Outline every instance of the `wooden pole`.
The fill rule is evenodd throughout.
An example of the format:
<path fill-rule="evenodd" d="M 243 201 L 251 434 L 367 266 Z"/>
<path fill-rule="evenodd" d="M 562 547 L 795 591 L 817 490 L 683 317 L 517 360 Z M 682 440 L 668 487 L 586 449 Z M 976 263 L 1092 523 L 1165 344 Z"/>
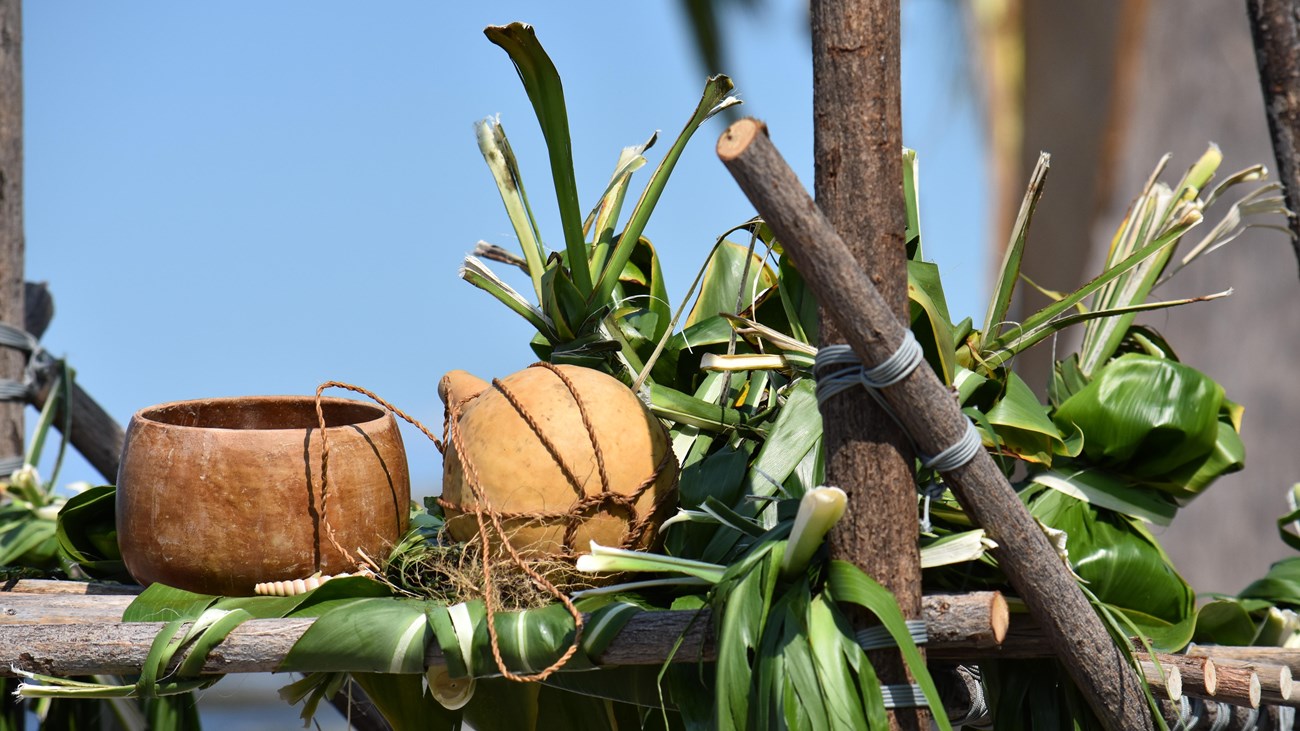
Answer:
<path fill-rule="evenodd" d="M 902 166 L 899 0 L 814 0 L 811 4 L 815 181 L 816 198 L 829 220 L 850 241 L 855 266 L 871 277 L 891 311 L 902 317 L 908 309 Z M 849 496 L 846 514 L 829 536 L 831 557 L 850 561 L 891 591 L 907 619 L 920 616 L 921 574 L 917 538 L 918 524 L 910 445 L 894 423 L 863 391 L 853 390 L 822 403 L 827 483 L 842 487 Z M 883 684 L 913 683 L 896 648 L 868 652 L 869 659 Z M 894 709 L 890 716 L 890 729 L 929 729 L 929 714 L 922 709 Z M 844 338 L 833 318 L 821 311 L 820 344 L 843 343 Z M 848 609 L 855 628 L 876 622 L 868 613 Z"/>
<path fill-rule="evenodd" d="M 75 380 L 71 388 L 72 429 L 70 435 L 65 435 L 76 450 L 110 483 L 116 483 L 125 436 L 124 430 Z M 54 314 L 53 300 L 45 284 L 35 284 L 28 282 L 25 286 L 25 303 L 24 329 L 38 339 L 42 337 Z M 28 403 L 38 409 L 42 409 L 50 395 L 53 374 L 48 372 L 37 373 L 37 382 L 28 395 Z M 63 403 L 55 415 L 54 426 L 62 433 L 67 405 Z"/>
<path fill-rule="evenodd" d="M 1247 0 L 1247 8 L 1256 54 L 1256 59 L 1275 156 L 1287 206 L 1290 210 L 1300 212 L 1300 3 L 1295 0 Z M 1293 215 L 1289 220 L 1293 236 L 1292 244 L 1300 260 L 1300 219 Z"/>
<path fill-rule="evenodd" d="M 1167 665 L 1176 667 L 1180 670 L 1181 686 L 1184 695 L 1195 697 L 1211 697 L 1215 694 L 1217 686 L 1217 669 L 1214 661 L 1207 657 L 1199 657 L 1180 655 L 1157 654 L 1156 658 L 1162 666 Z M 1147 653 L 1139 652 L 1134 655 L 1141 662 L 1149 661 L 1150 657 Z"/>
<path fill-rule="evenodd" d="M 980 448 L 969 463 L 942 475 L 966 511 L 1000 546 L 995 552 L 999 565 L 1045 632 L 1055 653 L 1106 728 L 1127 731 L 1154 728 L 1138 676 L 1129 664 L 1128 651 L 1114 644 L 1063 561 L 986 451 Z M 767 136 L 765 126 L 749 118 L 733 124 L 718 142 L 718 155 L 797 264 L 815 295 L 841 327 L 854 351 L 867 367 L 884 363 L 904 339 L 905 327 L 861 270 L 830 222 L 825 219 Z M 955 397 L 924 365 L 894 385 L 882 390 L 881 395 L 923 454 L 937 454 L 959 442 L 970 425 Z M 882 158 L 897 150 L 879 150 Z"/>
<path fill-rule="evenodd" d="M 1259 708 L 1262 690 L 1259 675 L 1248 667 L 1227 665 L 1223 662 L 1216 662 L 1217 685 L 1213 700 L 1238 706 L 1247 706 L 1251 708 Z"/>
<path fill-rule="evenodd" d="M 0 0 L 0 322 L 21 328 L 24 322 L 23 150 L 22 131 L 23 112 L 21 0 Z M 24 455 L 24 401 L 0 401 L 0 460 Z M 22 381 L 26 359 L 23 352 L 0 346 L 0 378 Z"/>
<path fill-rule="evenodd" d="M 1193 656 L 1202 656 L 1214 659 L 1216 663 L 1235 660 L 1270 665 L 1288 665 L 1293 677 L 1300 673 L 1300 649 L 1279 647 L 1228 646 L 1214 645 L 1193 645 L 1186 650 L 1187 654 Z"/>

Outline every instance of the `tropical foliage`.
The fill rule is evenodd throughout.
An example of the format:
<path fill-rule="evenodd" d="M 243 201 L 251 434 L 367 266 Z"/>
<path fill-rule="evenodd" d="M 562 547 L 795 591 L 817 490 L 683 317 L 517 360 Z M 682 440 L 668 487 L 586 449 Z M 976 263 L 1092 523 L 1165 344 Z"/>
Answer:
<path fill-rule="evenodd" d="M 212 682 L 196 675 L 206 651 L 250 618 L 310 617 L 316 620 L 280 668 L 307 674 L 281 692 L 310 716 L 351 674 L 397 728 L 665 727 L 670 728 L 883 728 L 887 698 L 840 608 L 852 603 L 875 615 L 904 656 L 931 706 L 939 708 L 936 690 L 892 596 L 857 567 L 828 560 L 822 539 L 843 510 L 843 495 L 824 483 L 821 425 L 812 367 L 817 350 L 817 306 L 792 260 L 761 220 L 747 221 L 719 237 L 682 303 L 671 308 L 657 251 L 643 233 L 677 160 L 706 119 L 736 103 L 726 77 L 710 78 L 697 106 L 623 221 L 623 204 L 655 138 L 621 151 L 608 185 L 584 217 L 579 205 L 563 91 L 558 73 L 528 25 L 515 24 L 486 31 L 514 62 L 545 137 L 561 226 L 562 251 L 548 250 L 504 129 L 496 118 L 479 123 L 476 136 L 523 254 L 482 243 L 460 274 L 532 324 L 539 357 L 601 369 L 627 382 L 666 424 L 681 468 L 678 514 L 666 523 L 657 554 L 593 546 L 576 568 L 588 572 L 653 573 L 651 578 L 578 592 L 575 603 L 590 616 L 580 637 L 569 614 L 557 605 L 496 613 L 497 659 L 482 597 L 443 601 L 426 598 L 401 566 L 414 552 L 446 544 L 437 507 L 414 510 L 411 532 L 391 557 L 385 583 L 345 577 L 298 597 L 206 597 L 155 584 L 131 606 L 129 621 L 168 620 L 138 680 L 89 685 L 30 675 L 26 696 L 168 697 Z M 1210 188 L 1221 157 L 1212 147 L 1174 187 L 1160 183 L 1164 160 L 1121 224 L 1101 274 L 1074 292 L 1051 293 L 1052 304 L 1016 323 L 1007 321 L 1034 212 L 1049 167 L 1044 157 L 1031 178 L 982 327 L 950 319 L 938 268 L 924 259 L 918 215 L 916 154 L 903 151 L 911 325 L 931 369 L 952 388 L 1031 512 L 1051 534 L 1119 643 L 1135 635 L 1154 648 L 1175 651 L 1195 638 L 1292 638 L 1287 609 L 1300 603 L 1300 568 L 1286 562 L 1244 593 L 1196 610 L 1194 596 L 1148 528 L 1164 525 L 1219 476 L 1242 468 L 1241 411 L 1212 379 L 1179 361 L 1158 333 L 1133 321 L 1138 313 L 1220 296 L 1152 302 L 1149 295 L 1167 278 L 1282 208 L 1274 186 L 1255 186 L 1198 239 L 1190 235 L 1227 192 L 1262 178 L 1262 168 L 1249 168 Z M 491 678 L 501 666 L 523 674 L 548 666 L 579 640 L 565 670 L 587 670 L 631 617 L 646 611 L 707 608 L 717 640 L 716 663 L 560 673 L 538 684 Z M 932 472 L 917 468 L 918 515 L 927 589 L 1007 587 L 987 540 Z M 1095 728 L 1088 708 L 1055 662 L 987 663 L 983 669 L 997 728 Z M 62 509 L 58 538 L 64 555 L 95 576 L 121 575 L 103 520 L 111 489 L 88 492 Z M 1046 404 L 1010 368 L 1017 354 L 1078 323 L 1084 329 L 1081 349 L 1058 362 Z M 527 298 L 490 269 L 484 258 L 520 269 L 527 278 Z M 169 672 L 169 661 L 188 647 L 187 660 Z M 444 665 L 425 668 L 432 647 Z"/>

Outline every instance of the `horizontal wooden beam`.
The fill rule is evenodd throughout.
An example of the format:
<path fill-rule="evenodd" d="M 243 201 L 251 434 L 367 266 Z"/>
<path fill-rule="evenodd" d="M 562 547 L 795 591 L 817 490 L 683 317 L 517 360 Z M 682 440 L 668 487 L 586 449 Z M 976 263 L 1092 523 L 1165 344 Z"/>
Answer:
<path fill-rule="evenodd" d="M 51 675 L 130 674 L 138 671 L 163 623 L 122 623 L 119 618 L 133 597 L 127 595 L 54 593 L 48 585 L 44 593 L 0 592 L 0 675 L 12 666 Z M 673 643 L 682 638 L 675 662 L 711 661 L 715 656 L 711 618 L 707 611 L 646 612 L 634 617 L 596 661 L 603 665 L 650 665 L 662 663 Z M 1001 643 L 1007 634 L 1007 604 L 998 592 L 979 592 L 970 594 L 926 596 L 923 605 L 933 646 L 961 648 L 974 651 Z M 210 654 L 204 673 L 266 672 L 276 670 L 290 648 L 312 623 L 311 619 L 251 620 L 238 628 Z M 433 646 L 427 659 L 430 664 L 442 664 L 440 650 Z"/>

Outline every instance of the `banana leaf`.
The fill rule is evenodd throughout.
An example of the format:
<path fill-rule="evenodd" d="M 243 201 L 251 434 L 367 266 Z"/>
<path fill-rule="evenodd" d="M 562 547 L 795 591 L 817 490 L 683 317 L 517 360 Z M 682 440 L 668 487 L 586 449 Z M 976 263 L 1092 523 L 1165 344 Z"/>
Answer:
<path fill-rule="evenodd" d="M 1054 455 L 1073 457 L 1079 454 L 1081 448 L 1086 449 L 1086 442 L 1081 444 L 1077 430 L 1068 424 L 1063 428 L 1058 428 L 1059 420 L 1055 423 L 1047 414 L 1046 409 L 1018 375 L 1007 372 L 1005 392 L 995 405 L 986 412 L 987 420 L 999 438 L 998 449 L 1028 462 L 1050 466 Z M 1068 440 L 1062 435 L 1063 431 L 1070 436 Z"/>
<path fill-rule="evenodd" d="M 1292 557 L 1272 564 L 1265 576 L 1251 583 L 1238 595 L 1243 599 L 1261 599 L 1273 604 L 1285 606 L 1294 609 L 1300 609 L 1300 557 Z"/>
<path fill-rule="evenodd" d="M 1140 354 L 1125 354 L 1105 366 L 1090 383 L 1060 405 L 1053 417 L 1058 427 L 1079 429 L 1085 437 L 1083 453 L 1093 463 L 1168 491 L 1183 500 L 1191 500 L 1209 481 L 1199 476 L 1200 488 L 1189 481 L 1214 454 L 1220 438 L 1219 415 L 1224 402 L 1222 388 L 1208 377 L 1183 364 Z M 1232 459 L 1236 449 L 1226 446 L 1224 460 Z M 1186 478 L 1187 483 L 1173 481 Z"/>
<path fill-rule="evenodd" d="M 1141 488 L 1128 481 L 1096 468 L 1084 468 L 1076 470 L 1049 471 L 1033 474 L 1029 481 L 1058 490 L 1076 499 L 1163 527 L 1171 523 L 1178 508 L 1164 496 L 1151 490 Z"/>
<path fill-rule="evenodd" d="M 456 731 L 463 728 L 461 711 L 452 711 L 445 708 L 433 698 L 424 686 L 424 678 L 417 674 L 398 675 L 379 673 L 352 673 L 352 677 L 393 727 L 393 731 Z M 481 686 L 476 696 L 482 693 Z"/>
<path fill-rule="evenodd" d="M 60 510 L 56 532 L 60 550 L 67 561 L 76 564 L 90 577 L 103 580 L 127 582 L 133 581 L 124 565 L 118 545 L 115 518 L 115 486 L 107 485 L 92 488 L 70 498 Z"/>
<path fill-rule="evenodd" d="M 1251 615 L 1241 600 L 1234 598 L 1223 598 L 1205 604 L 1198 611 L 1194 639 L 1198 643 L 1207 643 L 1240 646 L 1253 645 L 1260 625 Z"/>
<path fill-rule="evenodd" d="M 423 673 L 426 647 L 433 638 L 421 601 L 384 598 L 368 598 L 355 601 L 322 614 L 293 646 L 279 666 L 281 671 L 350 671 L 360 668 L 365 671 L 390 674 Z"/>
<path fill-rule="evenodd" d="M 1044 490 L 1032 498 L 1029 508 L 1034 516 L 1053 529 L 1064 531 L 1068 536 L 1066 545 L 1073 568 L 1099 600 L 1122 613 L 1162 651 L 1172 652 L 1181 649 L 1192 637 L 1196 621 L 1194 592 L 1177 571 L 1157 541 L 1137 520 L 1075 499 L 1055 490 Z"/>

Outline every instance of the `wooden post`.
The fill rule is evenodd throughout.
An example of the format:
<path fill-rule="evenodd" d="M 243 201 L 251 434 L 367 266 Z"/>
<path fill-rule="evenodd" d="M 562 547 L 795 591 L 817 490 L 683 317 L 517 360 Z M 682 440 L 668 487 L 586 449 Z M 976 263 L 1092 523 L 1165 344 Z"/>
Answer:
<path fill-rule="evenodd" d="M 903 317 L 908 308 L 901 155 L 900 17 L 898 0 L 814 0 L 811 4 L 815 179 L 816 200 L 834 226 L 849 243 L 858 267 L 867 273 L 893 312 Z M 892 592 L 906 618 L 920 617 L 921 593 L 917 513 L 910 445 L 890 417 L 859 388 L 837 396 L 822 404 L 827 483 L 843 488 L 848 495 L 847 513 L 830 535 L 831 555 L 857 565 Z M 896 649 L 869 651 L 868 656 L 883 685 L 913 683 Z M 897 709 L 891 712 L 890 729 L 929 729 L 929 714 L 923 709 Z M 819 338 L 822 345 L 845 342 L 835 322 L 823 310 Z M 849 615 L 856 627 L 873 621 L 866 612 Z"/>
<path fill-rule="evenodd" d="M 1129 731 L 1153 728 L 1153 722 L 1128 651 L 1115 645 L 1064 563 L 986 450 L 977 449 L 969 463 L 942 473 L 966 513 L 1000 545 L 994 552 L 1000 566 L 1046 634 L 1051 647 L 1104 725 L 1110 729 Z M 847 245 L 821 213 L 769 139 L 761 122 L 747 118 L 731 126 L 718 142 L 718 154 L 744 192 L 794 259 L 819 301 L 827 305 L 855 352 L 868 367 L 883 363 L 903 342 L 906 327 L 855 263 Z M 960 441 L 970 426 L 956 399 L 928 367 L 919 367 L 880 394 L 923 453 L 938 454 Z"/>
<path fill-rule="evenodd" d="M 22 53 L 21 0 L 0 0 L 0 322 L 22 328 L 24 321 L 23 145 L 22 140 L 23 103 L 22 90 Z M 20 401 L 0 401 L 0 459 L 23 456 L 25 403 Z M 0 379 L 23 380 L 25 354 L 18 350 L 0 347 Z"/>
<path fill-rule="evenodd" d="M 1246 0 L 1266 112 L 1280 179 L 1283 185 L 1286 203 L 1290 210 L 1300 212 L 1300 4 L 1294 0 Z M 1292 244 L 1300 259 L 1300 219 L 1293 215 L 1289 219 L 1293 239 Z"/>

